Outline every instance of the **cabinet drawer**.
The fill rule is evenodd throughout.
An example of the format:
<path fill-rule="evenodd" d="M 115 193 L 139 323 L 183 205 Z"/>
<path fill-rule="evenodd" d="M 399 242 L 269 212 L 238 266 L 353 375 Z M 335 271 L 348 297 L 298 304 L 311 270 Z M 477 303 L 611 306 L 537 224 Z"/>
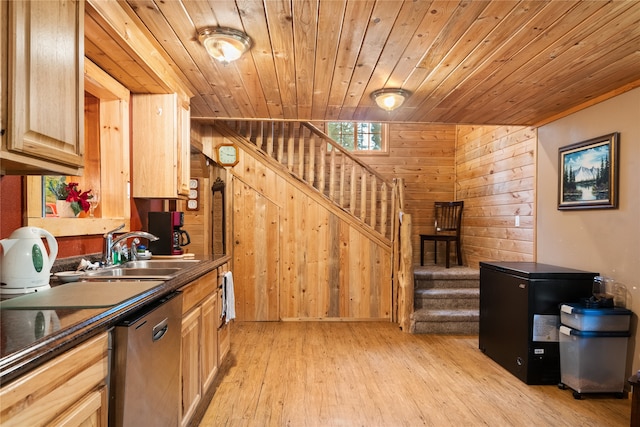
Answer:
<path fill-rule="evenodd" d="M 183 304 L 182 313 L 183 315 L 190 311 L 194 307 L 199 304 L 217 288 L 217 281 L 218 275 L 217 270 L 213 270 L 180 289 L 183 293 Z"/>

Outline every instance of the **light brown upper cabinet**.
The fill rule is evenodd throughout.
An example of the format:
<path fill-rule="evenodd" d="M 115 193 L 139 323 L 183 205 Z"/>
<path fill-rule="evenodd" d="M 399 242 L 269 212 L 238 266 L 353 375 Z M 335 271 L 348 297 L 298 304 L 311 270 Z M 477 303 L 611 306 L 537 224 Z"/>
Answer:
<path fill-rule="evenodd" d="M 0 1 L 0 46 L 1 54 L 0 81 L 2 85 L 1 99 L 2 141 L 0 148 L 0 174 L 47 174 L 80 175 L 83 167 L 83 122 L 84 1 Z"/>
<path fill-rule="evenodd" d="M 133 163 L 132 172 L 132 197 L 168 199 L 185 198 L 189 195 L 190 154 L 190 113 L 188 100 L 180 99 L 176 93 L 171 94 L 152 94 L 132 95 L 132 149 Z"/>

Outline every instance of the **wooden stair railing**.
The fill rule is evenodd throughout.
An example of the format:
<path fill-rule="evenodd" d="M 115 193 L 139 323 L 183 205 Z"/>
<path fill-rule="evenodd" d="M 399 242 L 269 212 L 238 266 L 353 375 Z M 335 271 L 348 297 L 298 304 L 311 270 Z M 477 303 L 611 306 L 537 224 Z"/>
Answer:
<path fill-rule="evenodd" d="M 395 183 L 389 182 L 377 172 L 354 156 L 313 125 L 306 122 L 242 120 L 217 120 L 214 126 L 223 125 L 248 140 L 263 152 L 280 163 L 299 179 L 307 183 L 333 202 L 386 239 L 391 239 L 394 211 L 393 190 Z"/>

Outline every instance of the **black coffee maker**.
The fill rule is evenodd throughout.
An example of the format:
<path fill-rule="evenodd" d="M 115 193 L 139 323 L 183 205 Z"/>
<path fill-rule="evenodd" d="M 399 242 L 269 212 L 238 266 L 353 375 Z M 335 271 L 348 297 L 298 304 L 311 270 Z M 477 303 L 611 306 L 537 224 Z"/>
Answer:
<path fill-rule="evenodd" d="M 183 247 L 190 244 L 190 237 L 186 230 L 182 230 L 184 223 L 184 213 L 177 211 L 171 211 L 167 212 L 148 212 L 149 228 L 149 232 L 159 238 L 157 241 L 149 242 L 149 250 L 155 255 L 180 255 L 184 253 Z"/>

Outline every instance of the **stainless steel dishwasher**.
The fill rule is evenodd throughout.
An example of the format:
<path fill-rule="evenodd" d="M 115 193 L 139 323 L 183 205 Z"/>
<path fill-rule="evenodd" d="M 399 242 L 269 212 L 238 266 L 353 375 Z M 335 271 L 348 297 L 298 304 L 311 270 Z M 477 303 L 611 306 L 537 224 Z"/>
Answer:
<path fill-rule="evenodd" d="M 110 383 L 109 426 L 178 426 L 180 422 L 180 361 L 182 293 L 175 292 L 140 310 L 116 326 L 113 333 L 113 353 Z"/>

